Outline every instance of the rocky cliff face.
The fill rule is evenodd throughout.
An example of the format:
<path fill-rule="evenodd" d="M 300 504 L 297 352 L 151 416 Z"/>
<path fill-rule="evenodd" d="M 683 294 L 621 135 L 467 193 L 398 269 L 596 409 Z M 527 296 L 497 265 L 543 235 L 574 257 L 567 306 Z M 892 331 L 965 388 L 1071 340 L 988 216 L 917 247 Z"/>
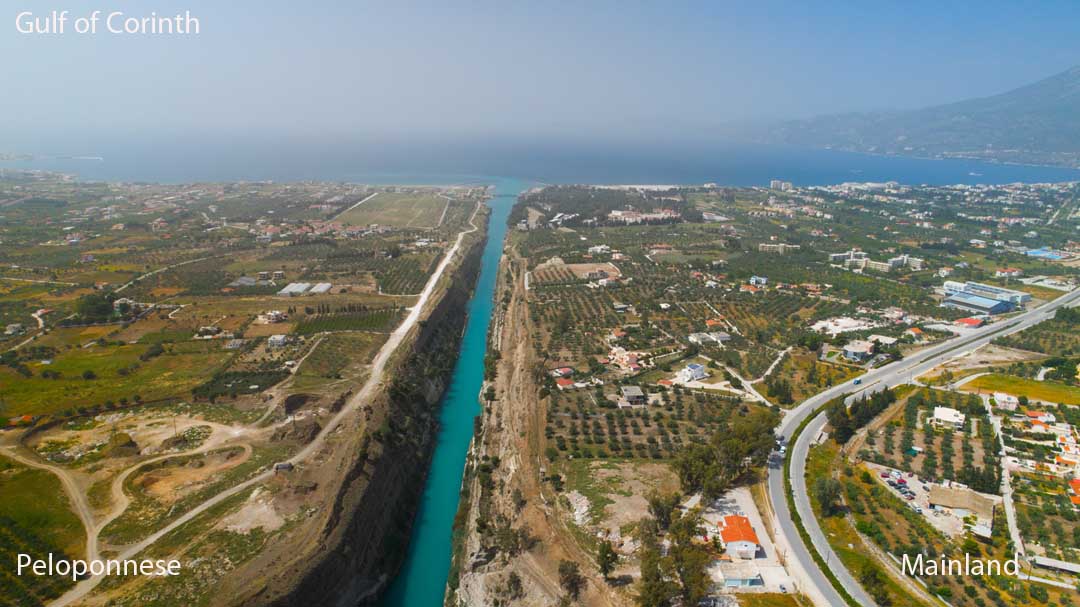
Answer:
<path fill-rule="evenodd" d="M 353 425 L 345 425 L 340 443 L 319 467 L 334 466 L 341 470 L 331 502 L 321 512 L 318 525 L 300 531 L 288 541 L 298 549 L 291 558 L 274 558 L 273 562 L 290 561 L 284 571 L 272 571 L 273 578 L 262 578 L 257 588 L 248 588 L 239 604 L 253 606 L 272 605 L 284 607 L 320 605 L 352 606 L 375 600 L 402 563 L 436 439 L 438 405 L 452 373 L 465 325 L 467 305 L 478 275 L 484 242 L 482 238 L 474 238 L 451 277 L 447 291 L 420 326 L 416 336 L 389 376 L 393 378 L 376 401 L 363 409 L 367 431 L 348 434 Z"/>

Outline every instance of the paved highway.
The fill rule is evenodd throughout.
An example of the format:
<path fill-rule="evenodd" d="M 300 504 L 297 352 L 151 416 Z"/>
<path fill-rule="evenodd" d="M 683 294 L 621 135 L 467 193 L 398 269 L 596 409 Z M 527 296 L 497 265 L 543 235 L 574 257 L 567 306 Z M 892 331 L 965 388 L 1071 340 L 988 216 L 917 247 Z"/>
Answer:
<path fill-rule="evenodd" d="M 861 376 L 861 385 L 856 386 L 852 381 L 837 385 L 810 398 L 788 413 L 780 425 L 779 434 L 787 437 L 821 405 L 842 394 L 878 390 L 903 384 L 947 360 L 965 355 L 998 337 L 1019 331 L 1052 317 L 1058 307 L 1080 303 L 1080 289 L 1064 295 L 1049 303 L 1012 318 L 1000 321 L 926 349 L 907 358 L 881 367 Z M 789 445 L 795 506 L 815 548 L 844 587 L 860 605 L 874 605 L 873 601 L 842 564 L 829 545 L 812 511 L 808 497 L 805 470 L 810 445 L 827 423 L 823 412 L 806 426 L 794 444 Z M 817 603 L 827 607 L 843 605 L 844 601 L 814 561 L 794 524 L 786 497 L 786 483 L 782 458 L 775 456 L 770 463 L 768 489 L 778 520 L 777 531 L 791 548 L 789 566 L 802 568 L 805 573 L 804 582 L 811 582 L 815 588 L 799 588 Z"/>

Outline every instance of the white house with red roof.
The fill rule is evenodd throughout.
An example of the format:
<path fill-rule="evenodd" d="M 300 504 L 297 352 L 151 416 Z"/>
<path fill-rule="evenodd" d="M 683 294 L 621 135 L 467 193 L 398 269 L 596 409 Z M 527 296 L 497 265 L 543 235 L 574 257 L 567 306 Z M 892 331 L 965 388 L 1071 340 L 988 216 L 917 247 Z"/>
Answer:
<path fill-rule="evenodd" d="M 727 515 L 720 522 L 720 535 L 724 545 L 726 554 L 733 559 L 755 559 L 760 546 L 760 542 L 748 518 L 740 515 Z"/>
<path fill-rule="evenodd" d="M 1036 420 L 1045 424 L 1051 424 L 1056 423 L 1056 418 L 1053 413 L 1035 410 L 1029 410 L 1024 413 L 1029 420 L 1029 421 Z"/>

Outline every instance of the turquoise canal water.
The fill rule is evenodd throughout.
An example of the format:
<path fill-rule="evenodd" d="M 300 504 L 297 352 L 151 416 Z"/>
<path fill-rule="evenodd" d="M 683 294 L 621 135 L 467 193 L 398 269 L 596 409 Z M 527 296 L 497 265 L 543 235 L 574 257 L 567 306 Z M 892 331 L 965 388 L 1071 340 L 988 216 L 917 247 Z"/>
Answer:
<path fill-rule="evenodd" d="M 497 180 L 494 198 L 487 202 L 491 208 L 487 240 L 482 257 L 482 265 L 475 293 L 468 307 L 468 319 L 459 354 L 448 389 L 441 404 L 439 433 L 427 481 L 414 525 L 405 563 L 381 602 L 382 607 L 437 607 L 442 605 L 450 565 L 452 525 L 457 508 L 466 455 L 472 437 L 474 417 L 480 413 L 479 393 L 482 385 L 489 324 L 492 316 L 494 291 L 508 216 L 518 194 L 527 187 L 523 181 Z"/>

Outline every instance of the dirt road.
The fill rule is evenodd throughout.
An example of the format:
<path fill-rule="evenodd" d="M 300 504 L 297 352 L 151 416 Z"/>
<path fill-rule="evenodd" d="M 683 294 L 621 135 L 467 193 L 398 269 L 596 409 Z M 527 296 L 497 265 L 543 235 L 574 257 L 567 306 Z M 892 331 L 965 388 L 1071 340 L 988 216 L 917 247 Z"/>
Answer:
<path fill-rule="evenodd" d="M 287 461 L 294 464 L 298 464 L 309 458 L 323 448 L 327 439 L 345 420 L 373 398 L 382 387 L 383 374 L 388 363 L 400 344 L 419 322 L 425 309 L 447 269 L 460 250 L 466 236 L 478 230 L 474 222 L 481 207 L 479 203 L 469 222 L 469 229 L 460 232 L 454 244 L 447 252 L 426 284 L 417 301 L 401 324 L 392 332 L 375 357 L 367 380 L 362 387 L 337 414 L 332 417 L 315 438 Z M 126 548 L 113 558 L 121 560 L 132 558 L 166 535 L 219 503 L 272 477 L 274 471 L 271 467 L 259 474 L 220 493 L 202 503 L 141 541 Z M 51 604 L 55 607 L 62 607 L 79 600 L 92 590 L 103 580 L 105 576 L 94 576 L 79 583 L 71 590 Z"/>
<path fill-rule="evenodd" d="M 540 361 L 535 354 L 529 337 L 533 330 L 527 307 L 527 263 L 510 248 L 503 258 L 503 266 L 509 269 L 511 283 L 500 286 L 495 299 L 501 301 L 503 293 L 510 292 L 511 300 L 495 321 L 497 345 L 501 354 L 495 386 L 497 397 L 474 447 L 480 454 L 501 459 L 498 473 L 503 487 L 488 506 L 491 516 L 504 515 L 539 541 L 539 547 L 507 560 L 497 559 L 480 570 L 464 571 L 461 576 L 458 597 L 470 604 L 483 604 L 491 599 L 488 593 L 499 588 L 511 570 L 523 580 L 527 595 L 515 604 L 531 607 L 547 606 L 557 602 L 563 593 L 559 583 L 558 566 L 561 559 L 579 562 L 589 583 L 579 602 L 596 607 L 612 607 L 626 603 L 626 598 L 594 572 L 591 555 L 582 550 L 574 534 L 558 511 L 555 494 L 545 495 L 547 489 L 541 479 L 545 408 L 537 396 L 539 388 L 533 374 Z M 474 485 L 467 545 L 469 551 L 476 551 L 480 544 L 475 522 L 481 490 Z M 508 497 L 518 488 L 526 501 L 520 512 Z M 500 268 L 500 280 L 508 273 Z"/>
<path fill-rule="evenodd" d="M 85 494 L 67 471 L 57 466 L 40 461 L 20 454 L 15 446 L 6 446 L 2 448 L 4 455 L 26 466 L 50 472 L 59 479 L 73 506 L 76 514 L 82 523 L 87 536 L 86 552 L 88 560 L 98 558 L 98 552 L 96 538 L 91 532 L 93 528 L 93 514 Z"/>

